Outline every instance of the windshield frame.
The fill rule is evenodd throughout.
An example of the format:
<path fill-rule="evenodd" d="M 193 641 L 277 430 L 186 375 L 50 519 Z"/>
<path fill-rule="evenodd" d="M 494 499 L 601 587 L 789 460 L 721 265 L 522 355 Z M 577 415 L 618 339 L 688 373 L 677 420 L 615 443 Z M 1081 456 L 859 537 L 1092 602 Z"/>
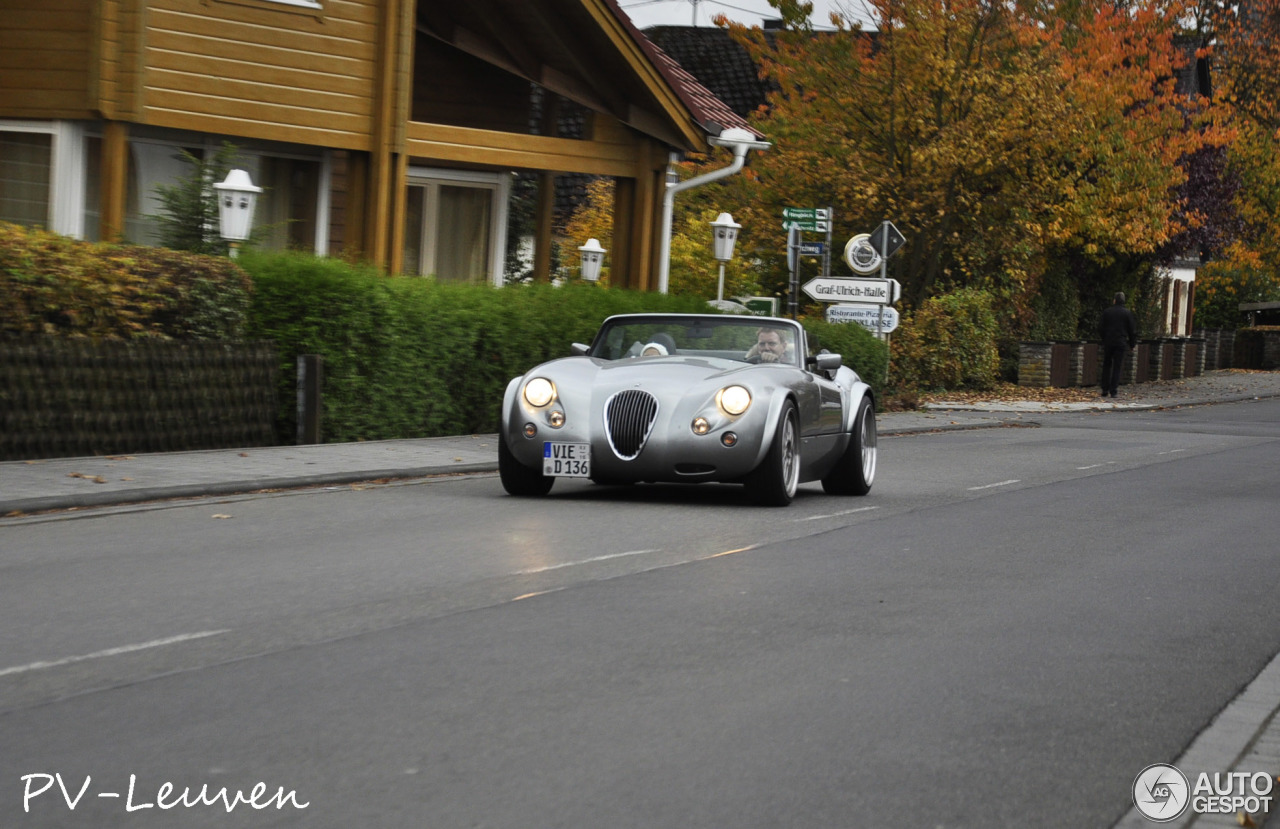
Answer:
<path fill-rule="evenodd" d="M 746 348 L 695 350 L 684 356 L 697 356 L 733 360 L 750 364 L 745 355 L 760 328 L 771 328 L 779 330 L 789 345 L 789 358 L 780 364 L 795 367 L 804 367 L 806 357 L 806 339 L 804 329 L 797 322 L 781 318 L 736 315 L 662 314 L 627 314 L 608 317 L 600 326 L 587 351 L 587 356 L 612 362 L 639 357 L 642 348 L 652 337 L 632 338 L 635 342 L 625 343 L 613 341 L 626 335 L 614 335 L 629 328 L 650 326 L 656 329 L 668 328 L 667 335 L 687 340 L 690 330 L 706 329 L 713 332 L 721 327 L 748 330 L 751 336 L 742 338 Z"/>

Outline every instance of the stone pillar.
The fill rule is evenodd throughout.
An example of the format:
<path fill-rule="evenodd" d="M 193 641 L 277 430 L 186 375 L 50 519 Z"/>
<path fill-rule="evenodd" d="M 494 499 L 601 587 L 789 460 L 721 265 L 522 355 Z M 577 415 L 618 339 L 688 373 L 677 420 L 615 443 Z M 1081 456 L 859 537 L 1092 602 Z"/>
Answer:
<path fill-rule="evenodd" d="M 1199 361 L 1201 373 L 1205 370 L 1215 370 L 1218 353 L 1218 342 L 1220 333 L 1218 330 L 1198 329 L 1194 332 L 1196 337 L 1202 340 L 1201 353 Z"/>
<path fill-rule="evenodd" d="M 1187 376 L 1186 367 L 1186 353 L 1187 339 L 1180 337 L 1171 340 L 1172 350 L 1172 357 L 1170 367 L 1170 379 L 1181 379 Z"/>
<path fill-rule="evenodd" d="M 1147 378 L 1151 381 L 1157 381 L 1161 379 L 1164 366 L 1164 355 L 1163 340 L 1156 339 L 1144 342 L 1148 347 L 1148 359 L 1147 363 L 1148 367 Z"/>
<path fill-rule="evenodd" d="M 1053 349 L 1053 342 L 1021 342 L 1019 352 L 1018 381 L 1019 386 L 1044 388 L 1050 386 L 1050 377 Z"/>

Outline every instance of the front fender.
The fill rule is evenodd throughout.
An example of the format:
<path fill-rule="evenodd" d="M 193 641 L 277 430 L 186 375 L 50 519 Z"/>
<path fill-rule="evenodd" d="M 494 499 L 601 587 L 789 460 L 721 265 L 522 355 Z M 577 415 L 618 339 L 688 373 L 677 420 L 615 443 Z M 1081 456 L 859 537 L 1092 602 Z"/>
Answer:
<path fill-rule="evenodd" d="M 774 438 L 777 433 L 784 405 L 789 401 L 798 406 L 796 399 L 791 393 L 779 387 L 775 393 L 770 395 L 767 416 L 752 468 L 758 467 L 765 459 L 773 443 Z"/>

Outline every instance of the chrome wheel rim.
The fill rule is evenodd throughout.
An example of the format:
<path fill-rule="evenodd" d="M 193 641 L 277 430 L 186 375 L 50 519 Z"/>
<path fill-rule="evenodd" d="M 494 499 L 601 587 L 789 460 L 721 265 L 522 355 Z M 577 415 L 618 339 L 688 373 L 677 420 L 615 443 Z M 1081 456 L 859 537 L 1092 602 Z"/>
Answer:
<path fill-rule="evenodd" d="M 863 416 L 860 428 L 861 434 L 861 457 L 863 480 L 868 485 L 873 482 L 876 470 L 877 458 L 877 435 L 874 416 L 869 408 Z"/>
<path fill-rule="evenodd" d="M 799 470 L 798 438 L 793 416 L 785 419 L 783 435 L 782 454 L 781 460 L 784 487 L 788 497 L 793 496 L 798 486 Z"/>

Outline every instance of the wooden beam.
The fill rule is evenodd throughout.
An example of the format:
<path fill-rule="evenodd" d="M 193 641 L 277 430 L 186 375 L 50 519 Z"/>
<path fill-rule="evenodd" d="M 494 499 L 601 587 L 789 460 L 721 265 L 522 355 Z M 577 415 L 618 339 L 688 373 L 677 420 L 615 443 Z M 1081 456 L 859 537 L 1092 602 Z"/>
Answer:
<path fill-rule="evenodd" d="M 635 237 L 636 179 L 616 177 L 614 181 L 613 228 L 612 249 L 609 254 L 611 261 L 610 283 L 612 287 L 633 289 L 635 280 L 636 266 L 634 260 L 638 251 Z"/>
<path fill-rule="evenodd" d="M 403 271 L 403 256 L 407 194 L 408 156 L 402 153 L 396 156 L 390 227 L 388 273 L 399 274 Z"/>
<path fill-rule="evenodd" d="M 544 283 L 550 280 L 555 194 L 555 175 L 547 172 L 539 176 L 539 187 L 535 218 L 534 281 Z"/>
<path fill-rule="evenodd" d="M 127 174 L 129 147 L 127 124 L 119 121 L 106 121 L 103 125 L 100 162 L 101 172 L 100 197 L 100 241 L 114 241 L 124 237 L 127 200 Z"/>
<path fill-rule="evenodd" d="M 413 156 L 459 163 L 509 169 L 543 170 L 613 176 L 634 176 L 636 147 L 635 143 L 616 143 L 601 141 L 586 141 L 501 132 L 418 122 L 408 122 L 406 149 Z"/>

